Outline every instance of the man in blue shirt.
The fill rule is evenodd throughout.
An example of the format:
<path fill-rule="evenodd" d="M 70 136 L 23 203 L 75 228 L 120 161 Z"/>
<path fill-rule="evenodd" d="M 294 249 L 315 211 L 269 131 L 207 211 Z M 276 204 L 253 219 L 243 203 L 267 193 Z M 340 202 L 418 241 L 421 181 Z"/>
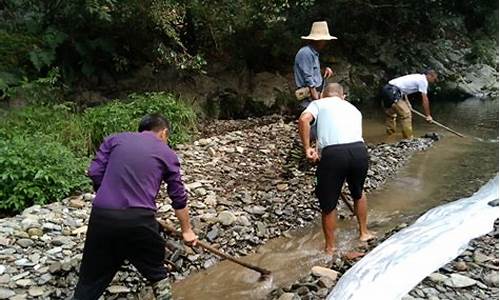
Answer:
<path fill-rule="evenodd" d="M 324 78 L 328 78 L 333 75 L 333 71 L 327 67 L 324 72 L 324 77 L 321 73 L 319 58 L 319 51 L 323 50 L 327 45 L 327 41 L 337 39 L 336 37 L 330 35 L 329 32 L 327 22 L 323 21 L 321 22 L 314 22 L 312 25 L 310 34 L 307 36 L 301 36 L 302 39 L 309 41 L 308 45 L 301 48 L 296 55 L 294 66 L 294 74 L 295 82 L 297 87 L 296 96 L 298 100 L 302 100 L 300 107 L 301 111 L 307 107 L 310 102 L 320 98 L 321 87 L 322 87 Z"/>

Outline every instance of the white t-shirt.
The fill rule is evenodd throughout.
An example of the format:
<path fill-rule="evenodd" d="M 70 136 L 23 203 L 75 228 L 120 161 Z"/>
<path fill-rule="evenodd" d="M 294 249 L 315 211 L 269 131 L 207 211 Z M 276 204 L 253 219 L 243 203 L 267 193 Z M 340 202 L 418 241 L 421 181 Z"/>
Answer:
<path fill-rule="evenodd" d="M 363 141 L 362 134 L 362 114 L 358 109 L 347 101 L 337 97 L 329 97 L 313 101 L 309 104 L 304 113 L 308 112 L 312 114 L 315 120 L 317 127 L 317 136 L 318 148 L 320 152 L 323 148 L 331 145 L 351 143 Z"/>
<path fill-rule="evenodd" d="M 408 95 L 413 93 L 420 92 L 423 94 L 427 94 L 428 86 L 428 82 L 425 74 L 411 74 L 407 75 L 393 79 L 389 83 L 399 88 L 403 94 Z"/>

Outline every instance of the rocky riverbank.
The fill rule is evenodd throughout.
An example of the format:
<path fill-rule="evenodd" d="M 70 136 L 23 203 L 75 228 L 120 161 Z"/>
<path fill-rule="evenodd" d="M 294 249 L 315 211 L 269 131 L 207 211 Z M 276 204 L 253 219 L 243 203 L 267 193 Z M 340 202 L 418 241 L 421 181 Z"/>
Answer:
<path fill-rule="evenodd" d="M 453 300 L 464 299 L 468 300 L 479 299 L 489 300 L 499 298 L 499 279 L 498 274 L 499 266 L 499 242 L 498 219 L 492 232 L 471 241 L 467 249 L 455 259 L 427 277 L 401 300 L 420 300 L 427 299 L 431 300 L 448 299 Z M 329 268 L 314 267 L 309 275 L 289 286 L 282 289 L 277 289 L 270 293 L 268 299 L 289 300 L 310 299 L 324 299 L 334 287 L 337 280 L 361 258 L 338 257 Z M 369 251 L 401 229 L 405 228 L 408 224 L 403 224 L 387 233 L 381 238 L 372 241 L 365 247 L 356 250 L 365 253 Z"/>
<path fill-rule="evenodd" d="M 285 231 L 309 224 L 319 216 L 317 203 L 313 195 L 314 178 L 312 170 L 303 171 L 286 164 L 296 136 L 296 124 L 274 115 L 265 121 L 220 122 L 217 128 L 228 124 L 228 130 L 211 134 L 209 129 L 204 137 L 189 145 L 179 145 L 177 150 L 184 172 L 183 177 L 189 191 L 192 222 L 199 237 L 210 242 L 229 254 L 239 256 L 249 254 L 268 240 L 282 235 Z M 65 299 L 71 296 L 76 281 L 91 203 L 92 195 L 86 194 L 41 207 L 36 205 L 27 209 L 20 215 L 0 220 L 0 299 Z M 369 145 L 371 164 L 366 185 L 367 191 L 377 188 L 401 166 L 414 152 L 428 148 L 433 142 L 429 139 L 418 139 L 394 144 Z M 173 280 L 181 279 L 196 271 L 208 268 L 218 261 L 214 256 L 185 247 L 177 240 L 168 238 L 166 260 Z M 131 266 L 124 266 L 115 278 L 107 293 L 107 299 L 123 298 L 134 299 L 145 284 Z M 164 188 L 159 197 L 159 217 L 177 224 Z M 345 207 L 339 206 L 339 215 L 345 215 L 349 213 Z"/>
<path fill-rule="evenodd" d="M 499 299 L 499 242 L 498 219 L 493 231 L 479 238 L 472 240 L 467 249 L 458 257 L 426 278 L 409 293 L 403 300 L 432 299 L 432 300 L 445 299 Z"/>

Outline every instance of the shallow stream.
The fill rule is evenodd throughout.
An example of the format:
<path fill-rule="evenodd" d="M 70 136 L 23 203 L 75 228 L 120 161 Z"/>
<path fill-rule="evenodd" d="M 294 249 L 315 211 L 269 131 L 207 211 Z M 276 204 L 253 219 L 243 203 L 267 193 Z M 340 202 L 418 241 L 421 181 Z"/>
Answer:
<path fill-rule="evenodd" d="M 415 136 L 420 136 L 428 132 L 438 132 L 442 138 L 428 150 L 415 154 L 401 170 L 380 189 L 368 195 L 369 207 L 369 225 L 371 229 L 382 234 L 400 224 L 411 222 L 425 211 L 442 203 L 452 201 L 471 194 L 498 172 L 498 100 L 483 100 L 471 98 L 464 101 L 432 103 L 433 118 L 466 135 L 466 139 L 457 137 L 420 119 L 414 119 Z M 205 271 L 194 274 L 173 285 L 174 299 L 263 299 L 272 290 L 292 283 L 308 274 L 312 266 L 325 264 L 328 258 L 321 253 L 323 237 L 319 222 L 307 227 L 292 231 L 280 238 L 269 241 L 254 253 L 242 259 L 271 270 L 273 275 L 271 280 L 259 281 L 259 274 L 224 260 Z M 368 143 L 393 142 L 396 138 L 388 139 L 384 136 L 383 113 L 372 107 L 361 107 L 364 117 L 364 137 Z M 357 232 L 355 218 L 339 221 L 337 233 L 337 245 L 340 251 L 346 251 L 356 245 Z"/>

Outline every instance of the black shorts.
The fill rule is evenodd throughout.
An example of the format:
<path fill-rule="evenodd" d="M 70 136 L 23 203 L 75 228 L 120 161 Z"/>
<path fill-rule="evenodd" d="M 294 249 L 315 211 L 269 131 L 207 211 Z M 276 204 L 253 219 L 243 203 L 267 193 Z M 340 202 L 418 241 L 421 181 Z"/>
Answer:
<path fill-rule="evenodd" d="M 335 209 L 341 192 L 344 181 L 347 181 L 351 196 L 356 200 L 361 198 L 364 184 L 367 174 L 369 162 L 369 158 L 366 146 L 363 142 L 355 142 L 355 143 L 332 145 L 324 148 L 321 153 L 321 159 L 316 172 L 317 177 L 316 194 L 318 198 L 322 212 L 328 213 Z"/>

